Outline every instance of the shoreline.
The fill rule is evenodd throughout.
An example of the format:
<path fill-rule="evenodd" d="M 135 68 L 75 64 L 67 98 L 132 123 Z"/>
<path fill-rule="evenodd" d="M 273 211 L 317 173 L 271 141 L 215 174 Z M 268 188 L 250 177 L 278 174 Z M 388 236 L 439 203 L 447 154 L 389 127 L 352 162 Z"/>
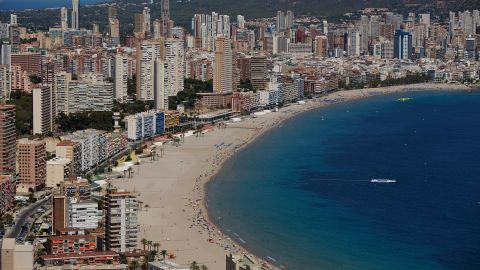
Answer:
<path fill-rule="evenodd" d="M 185 266 L 194 260 L 201 264 L 205 264 L 211 269 L 225 269 L 225 255 L 231 253 L 235 255 L 249 254 L 255 258 L 259 263 L 266 262 L 274 269 L 278 269 L 273 261 L 252 254 L 241 242 L 241 238 L 233 239 L 214 222 L 208 210 L 208 196 L 206 186 L 220 171 L 228 160 L 258 138 L 296 116 L 309 111 L 333 104 L 382 95 L 416 91 L 473 91 L 468 86 L 460 85 L 423 83 L 418 84 L 354 90 L 346 90 L 334 92 L 316 99 L 308 100 L 302 105 L 292 105 L 282 108 L 278 111 L 254 118 L 243 119 L 241 122 L 228 124 L 226 128 L 217 128 L 201 137 L 188 137 L 180 147 L 166 146 L 165 151 L 165 156 L 158 161 L 151 162 L 145 161 L 141 166 L 152 171 L 141 172 L 132 179 L 114 180 L 113 184 L 126 189 L 134 190 L 139 189 L 139 200 L 151 206 L 146 210 L 139 212 L 139 224 L 144 228 L 139 233 L 139 241 L 143 238 L 161 242 L 161 248 L 174 253 L 176 257 L 175 261 Z M 158 179 L 158 171 L 164 171 L 165 183 Z M 153 205 L 165 199 L 165 203 L 157 207 Z M 159 191 L 151 191 L 155 187 L 160 187 Z M 185 163 L 191 165 L 186 168 L 182 168 Z M 188 225 L 184 229 L 181 225 Z M 181 169 L 175 169 L 175 165 Z M 179 238 L 186 237 L 186 240 Z"/>

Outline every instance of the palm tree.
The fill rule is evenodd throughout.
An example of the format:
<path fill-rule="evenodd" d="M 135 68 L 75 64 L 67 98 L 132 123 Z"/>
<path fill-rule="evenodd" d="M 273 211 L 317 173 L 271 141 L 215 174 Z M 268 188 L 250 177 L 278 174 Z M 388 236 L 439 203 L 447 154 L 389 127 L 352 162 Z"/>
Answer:
<path fill-rule="evenodd" d="M 152 242 L 153 243 L 150 239 L 147 243 L 148 247 L 149 252 L 150 251 L 152 246 Z"/>
<path fill-rule="evenodd" d="M 201 268 L 201 270 L 208 270 L 208 267 L 206 265 L 202 265 Z"/>
<path fill-rule="evenodd" d="M 145 250 L 146 249 L 147 241 L 148 243 L 147 239 L 143 238 L 141 239 L 141 243 L 143 246 L 143 250 Z"/>
<path fill-rule="evenodd" d="M 154 243 L 153 246 L 155 251 L 158 252 L 158 251 L 160 244 L 161 243 Z"/>
<path fill-rule="evenodd" d="M 136 260 L 132 260 L 130 263 L 130 267 L 132 270 L 136 270 L 139 265 L 138 261 Z"/>
<path fill-rule="evenodd" d="M 197 262 L 195 261 L 193 261 L 190 266 L 190 269 L 193 270 L 200 270 L 200 269 Z"/>
<path fill-rule="evenodd" d="M 167 254 L 167 250 L 162 250 L 161 253 L 161 254 L 162 255 L 164 262 Z"/>

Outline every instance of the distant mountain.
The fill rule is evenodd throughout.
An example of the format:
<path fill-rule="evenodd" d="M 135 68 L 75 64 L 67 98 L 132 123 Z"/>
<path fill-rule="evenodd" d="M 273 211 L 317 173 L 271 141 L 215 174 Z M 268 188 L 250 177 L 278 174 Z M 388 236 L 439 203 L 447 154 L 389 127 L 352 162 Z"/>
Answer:
<path fill-rule="evenodd" d="M 235 16 L 239 14 L 244 15 L 247 19 L 265 17 L 275 17 L 277 10 L 292 10 L 297 15 L 308 15 L 320 17 L 326 17 L 331 21 L 337 20 L 346 13 L 369 7 L 376 7 L 389 8 L 393 11 L 405 14 L 409 12 L 429 12 L 433 15 L 448 16 L 448 11 L 454 11 L 470 9 L 480 9 L 480 0 L 170 0 L 171 16 L 177 25 L 183 26 L 189 29 L 193 13 L 209 13 L 213 11 L 232 16 L 232 21 L 236 20 Z M 160 17 L 160 0 L 153 0 L 153 4 L 146 4 L 150 0 L 105 0 L 107 2 L 118 3 L 118 15 L 121 25 L 121 33 L 131 34 L 133 27 L 134 13 L 140 13 L 146 5 L 151 9 L 151 18 L 155 19 Z M 61 13 L 57 10 L 38 10 L 34 11 L 17 11 L 19 22 L 23 25 L 33 29 L 46 30 L 52 26 L 58 25 Z M 93 22 L 99 24 L 102 31 L 107 24 L 107 12 L 106 7 L 92 7 L 82 6 L 80 10 L 80 26 L 90 28 Z M 9 21 L 10 12 L 0 12 L 0 22 Z M 70 0 L 64 0 L 70 4 Z M 80 3 L 84 5 L 85 0 Z"/>

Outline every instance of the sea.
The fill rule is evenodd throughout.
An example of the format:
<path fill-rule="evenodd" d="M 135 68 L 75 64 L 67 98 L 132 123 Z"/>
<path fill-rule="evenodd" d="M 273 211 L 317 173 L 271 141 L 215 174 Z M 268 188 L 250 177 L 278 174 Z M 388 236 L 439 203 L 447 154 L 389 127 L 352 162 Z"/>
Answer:
<path fill-rule="evenodd" d="M 259 138 L 228 161 L 213 181 L 207 185 L 207 202 L 211 218 L 230 237 L 258 256 L 287 269 L 337 269 L 400 270 L 411 269 L 434 270 L 480 270 L 480 92 L 447 91 L 443 92 L 425 91 L 386 95 L 336 104 L 308 112 L 292 118 Z M 397 183 L 370 183 L 375 178 L 395 179 Z M 406 101 L 397 101 L 403 97 L 412 98 Z"/>
<path fill-rule="evenodd" d="M 71 0 L 0 0 L 0 10 L 11 10 L 34 9 L 53 8 L 58 7 L 71 7 Z M 107 0 L 80 0 L 80 5 L 108 2 Z"/>

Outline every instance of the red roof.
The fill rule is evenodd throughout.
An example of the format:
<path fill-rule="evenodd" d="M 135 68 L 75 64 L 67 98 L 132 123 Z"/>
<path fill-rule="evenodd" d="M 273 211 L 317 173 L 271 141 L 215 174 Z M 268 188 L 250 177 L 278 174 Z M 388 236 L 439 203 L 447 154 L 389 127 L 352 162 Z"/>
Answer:
<path fill-rule="evenodd" d="M 70 259 L 82 259 L 100 257 L 104 257 L 106 256 L 111 257 L 115 257 L 119 256 L 116 252 L 110 251 L 103 251 L 101 252 L 86 252 L 72 253 L 58 254 L 54 254 L 44 255 L 40 257 L 44 260 L 52 260 L 61 259 L 65 260 Z"/>
<path fill-rule="evenodd" d="M 77 142 L 76 142 L 69 140 L 65 140 L 63 141 L 62 141 L 58 143 L 57 142 L 57 146 L 73 146 L 79 143 Z"/>

